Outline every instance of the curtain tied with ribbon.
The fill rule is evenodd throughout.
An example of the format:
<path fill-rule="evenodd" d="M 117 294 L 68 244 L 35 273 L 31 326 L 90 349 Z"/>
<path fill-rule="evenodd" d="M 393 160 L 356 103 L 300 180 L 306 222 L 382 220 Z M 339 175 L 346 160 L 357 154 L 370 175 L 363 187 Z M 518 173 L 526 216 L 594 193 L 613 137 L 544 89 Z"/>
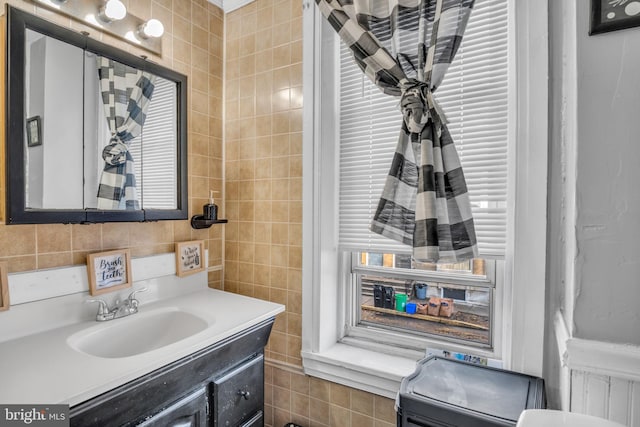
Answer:
<path fill-rule="evenodd" d="M 457 152 L 446 125 L 446 116 L 434 97 L 434 93 L 441 82 L 459 47 L 474 0 L 315 0 L 319 9 L 352 52 L 355 61 L 367 77 L 386 94 L 399 97 L 403 120 L 394 156 L 384 189 L 370 227 L 371 231 L 411 246 L 415 260 L 429 262 L 456 262 L 477 257 L 476 236 L 466 184 Z"/>
<path fill-rule="evenodd" d="M 98 191 L 98 209 L 127 209 L 136 210 L 140 208 L 137 192 L 134 160 L 129 150 L 129 145 L 133 139 L 140 135 L 146 118 L 146 114 L 153 94 L 155 77 L 149 73 L 125 65 L 104 57 L 98 57 L 98 74 L 102 99 L 106 117 L 111 135 L 109 144 L 104 147 L 102 154 L 104 165 L 100 180 Z"/>

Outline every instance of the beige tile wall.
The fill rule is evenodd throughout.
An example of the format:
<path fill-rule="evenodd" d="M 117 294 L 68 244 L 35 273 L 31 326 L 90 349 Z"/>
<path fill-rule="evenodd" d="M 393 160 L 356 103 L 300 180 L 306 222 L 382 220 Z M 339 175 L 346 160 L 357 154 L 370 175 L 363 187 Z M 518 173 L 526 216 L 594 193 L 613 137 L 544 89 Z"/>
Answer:
<path fill-rule="evenodd" d="M 205 0 L 123 0 L 130 13 L 144 19 L 159 18 L 165 26 L 162 57 L 155 56 L 96 30 L 21 0 L 9 0 L 10 4 L 72 29 L 89 31 L 91 36 L 135 54 L 143 54 L 164 65 L 188 76 L 189 197 L 190 214 L 199 213 L 207 200 L 209 189 L 222 191 L 222 110 L 223 12 Z M 118 248 L 131 248 L 133 256 L 172 252 L 175 242 L 203 238 L 210 253 L 209 266 L 222 265 L 222 230 L 220 226 L 206 230 L 192 230 L 188 220 L 148 223 L 119 223 L 88 225 L 8 225 L 0 224 L 0 261 L 7 261 L 10 272 L 31 270 L 85 263 L 87 253 Z M 221 287 L 221 271 L 209 272 L 210 286 Z M 7 1 L 0 1 L 3 11 Z M 4 165 L 4 148 L 0 160 Z"/>
<path fill-rule="evenodd" d="M 287 305 L 291 310 L 276 323 L 268 353 L 272 359 L 300 365 L 301 305 L 301 254 L 302 112 L 301 31 L 299 26 L 301 9 L 299 0 L 285 0 L 280 2 L 258 1 L 226 16 L 225 145 L 226 192 L 225 197 L 226 214 L 230 221 L 225 230 L 225 289 L 247 295 L 270 299 Z"/>
<path fill-rule="evenodd" d="M 393 400 L 350 388 L 342 385 L 307 376 L 301 373 L 299 369 L 287 368 L 283 369 L 267 365 L 265 372 L 266 377 L 265 394 L 266 403 L 265 412 L 268 424 L 277 427 L 282 427 L 288 422 L 293 422 L 305 427 L 320 427 L 324 426 L 347 427 L 388 427 L 395 426 L 395 413 Z"/>
<path fill-rule="evenodd" d="M 392 400 L 303 375 L 301 368 L 301 278 L 302 236 L 301 232 L 302 134 L 302 0 L 258 0 L 225 16 L 225 66 L 225 200 L 226 214 L 230 221 L 225 230 L 225 266 L 224 289 L 285 304 L 288 310 L 277 318 L 266 353 L 267 359 L 265 394 L 266 426 L 282 427 L 289 420 L 304 426 L 395 426 L 395 413 Z"/>
<path fill-rule="evenodd" d="M 230 223 L 207 230 L 191 230 L 188 221 L 164 221 L 153 223 L 121 223 L 90 225 L 0 225 L 0 261 L 7 261 L 12 272 L 85 263 L 87 253 L 116 248 L 131 248 L 134 256 L 171 252 L 176 241 L 204 239 L 210 252 L 210 266 L 219 266 L 225 258 L 224 289 L 285 304 L 288 310 L 277 319 L 267 351 L 267 357 L 281 366 L 266 365 L 266 425 L 278 427 L 291 420 L 305 426 L 393 426 L 394 420 L 393 401 L 339 385 L 306 376 L 301 373 L 301 302 L 302 64 L 301 0 L 259 0 L 225 16 L 218 8 L 203 0 L 123 0 L 130 12 L 142 18 L 156 17 L 165 24 L 164 53 L 161 59 L 152 55 L 151 59 L 189 76 L 189 175 L 190 215 L 200 212 L 210 189 L 222 192 L 224 171 L 224 202 L 217 202 Z M 80 24 L 33 6 L 29 1 L 9 0 L 11 4 L 73 29 L 87 29 Z M 88 28 L 95 37 L 133 53 L 147 54 L 128 44 Z M 223 59 L 225 55 L 225 157 L 223 165 L 222 131 L 223 123 Z M 209 286 L 221 287 L 222 271 L 209 272 Z M 227 30 L 223 35 L 223 19 Z"/>

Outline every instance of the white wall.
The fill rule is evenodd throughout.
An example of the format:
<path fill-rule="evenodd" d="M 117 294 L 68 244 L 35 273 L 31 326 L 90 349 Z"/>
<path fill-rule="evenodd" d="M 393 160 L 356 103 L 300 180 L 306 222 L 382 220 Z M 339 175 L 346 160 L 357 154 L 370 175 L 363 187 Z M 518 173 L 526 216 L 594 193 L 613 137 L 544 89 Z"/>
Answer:
<path fill-rule="evenodd" d="M 28 30 L 28 73 L 28 93 L 26 111 L 26 117 L 41 116 L 41 125 L 42 145 L 27 148 L 28 177 L 27 206 L 33 208 L 83 209 L 83 197 L 82 138 L 83 126 L 82 50 L 78 48 Z"/>
<path fill-rule="evenodd" d="M 82 50 L 46 36 L 45 61 L 46 65 L 45 82 L 45 107 L 42 122 L 43 127 L 42 134 L 44 153 L 43 171 L 44 177 L 44 187 L 43 208 L 52 208 L 83 209 L 82 198 L 83 177 L 82 164 L 83 106 L 82 65 L 83 57 Z"/>
<path fill-rule="evenodd" d="M 29 72 L 26 80 L 26 84 L 28 96 L 25 97 L 26 103 L 26 119 L 37 116 L 44 117 L 44 94 L 45 90 L 44 86 L 45 82 L 44 74 L 45 66 L 45 39 L 43 37 L 27 45 L 26 68 Z M 43 208 L 43 188 L 44 184 L 43 173 L 43 145 L 37 145 L 39 146 L 27 147 L 25 159 L 27 174 L 28 172 L 26 191 L 26 206 L 29 208 Z M 25 145 L 27 142 L 27 137 L 25 134 Z"/>
<path fill-rule="evenodd" d="M 589 36 L 589 1 L 570 0 L 560 2 L 550 1 L 550 97 L 548 271 L 546 357 L 545 376 L 552 406 L 569 409 L 569 395 L 583 393 L 568 381 L 568 364 L 563 365 L 558 350 L 571 360 L 570 352 L 557 346 L 553 322 L 556 311 L 561 310 L 568 339 L 580 339 L 606 347 L 608 343 L 640 345 L 640 192 L 637 187 L 640 173 L 640 28 Z M 615 364 L 616 360 L 602 360 L 602 364 Z"/>
<path fill-rule="evenodd" d="M 579 1 L 577 6 L 578 118 L 578 142 L 576 199 L 577 215 L 576 227 L 577 247 L 575 305 L 575 336 L 582 338 L 640 345 L 640 228 L 640 87 L 640 27 L 593 36 L 587 36 L 589 13 L 588 2 Z"/>

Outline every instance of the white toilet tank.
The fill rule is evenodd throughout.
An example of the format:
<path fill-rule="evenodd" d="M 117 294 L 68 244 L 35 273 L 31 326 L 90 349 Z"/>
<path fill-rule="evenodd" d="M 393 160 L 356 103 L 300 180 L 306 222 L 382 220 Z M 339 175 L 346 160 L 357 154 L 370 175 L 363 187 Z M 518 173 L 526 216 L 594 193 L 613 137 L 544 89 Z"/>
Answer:
<path fill-rule="evenodd" d="M 553 410 L 529 409 L 522 412 L 518 420 L 516 427 L 582 427 L 626 427 L 623 425 L 615 422 L 592 416 L 582 414 Z"/>

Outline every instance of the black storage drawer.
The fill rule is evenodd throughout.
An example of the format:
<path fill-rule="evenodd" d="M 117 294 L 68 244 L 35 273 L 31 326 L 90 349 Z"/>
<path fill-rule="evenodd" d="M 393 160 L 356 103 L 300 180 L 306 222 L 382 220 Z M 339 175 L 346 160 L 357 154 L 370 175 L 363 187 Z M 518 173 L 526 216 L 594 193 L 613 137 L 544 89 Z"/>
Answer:
<path fill-rule="evenodd" d="M 252 417 L 241 425 L 241 427 L 263 427 L 264 423 L 263 411 L 260 411 L 257 413 Z"/>
<path fill-rule="evenodd" d="M 522 411 L 526 409 L 546 409 L 544 381 L 540 378 L 518 373 L 436 356 L 431 356 L 417 363 L 416 371 L 402 381 L 398 398 L 398 427 L 454 427 L 463 426 L 486 427 L 514 427 Z"/>
<path fill-rule="evenodd" d="M 204 387 L 181 399 L 168 407 L 155 417 L 151 417 L 140 424 L 139 427 L 206 427 L 208 423 L 206 408 L 207 402 L 206 388 Z"/>
<path fill-rule="evenodd" d="M 246 421 L 249 422 L 262 408 L 264 397 L 264 373 L 263 354 L 260 355 L 243 364 L 213 381 L 214 425 L 218 427 L 237 426 Z M 247 425 L 258 425 L 253 422 Z"/>

